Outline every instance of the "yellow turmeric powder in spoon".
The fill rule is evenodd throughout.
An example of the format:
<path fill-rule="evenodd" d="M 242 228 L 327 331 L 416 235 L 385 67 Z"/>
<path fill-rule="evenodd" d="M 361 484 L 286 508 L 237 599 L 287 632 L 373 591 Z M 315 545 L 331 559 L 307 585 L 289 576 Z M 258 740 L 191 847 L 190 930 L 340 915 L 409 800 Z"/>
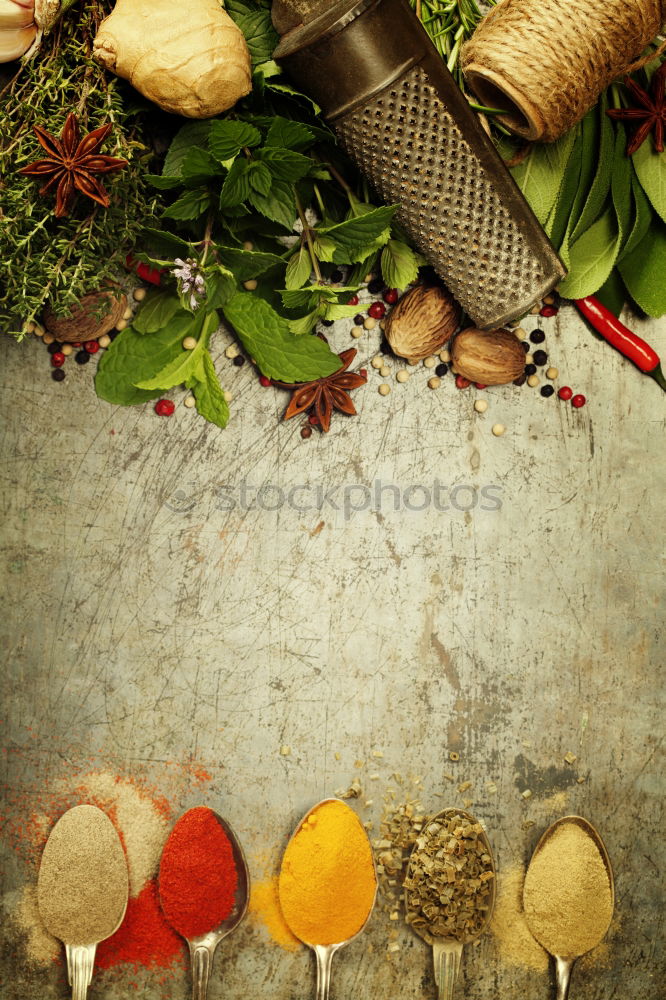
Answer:
<path fill-rule="evenodd" d="M 327 799 L 315 806 L 302 821 L 285 850 L 279 878 L 279 895 L 282 912 L 292 932 L 303 941 L 312 945 L 328 945 L 347 941 L 360 931 L 371 913 L 375 899 L 377 883 L 371 846 L 366 832 L 355 812 L 341 800 Z"/>

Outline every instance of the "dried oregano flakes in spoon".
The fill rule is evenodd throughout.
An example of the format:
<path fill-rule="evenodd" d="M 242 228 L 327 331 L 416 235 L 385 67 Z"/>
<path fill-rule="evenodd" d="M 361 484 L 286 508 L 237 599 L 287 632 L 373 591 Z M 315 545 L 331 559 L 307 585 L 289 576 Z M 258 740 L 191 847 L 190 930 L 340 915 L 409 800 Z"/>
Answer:
<path fill-rule="evenodd" d="M 495 874 L 491 850 L 483 828 L 471 815 L 455 810 L 446 810 L 427 822 L 415 842 L 403 885 L 406 910 L 406 921 L 422 937 L 432 945 L 437 939 L 450 938 L 465 942 L 477 937 L 484 929 L 492 913 L 495 895 Z"/>

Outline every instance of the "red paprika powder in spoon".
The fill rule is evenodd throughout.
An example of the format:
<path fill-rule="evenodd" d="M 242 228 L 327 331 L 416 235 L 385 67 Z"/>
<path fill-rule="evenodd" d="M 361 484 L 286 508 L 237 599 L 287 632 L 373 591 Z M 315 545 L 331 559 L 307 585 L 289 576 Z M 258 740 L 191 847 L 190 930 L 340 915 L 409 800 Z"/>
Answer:
<path fill-rule="evenodd" d="M 159 895 L 162 908 L 169 923 L 183 938 L 192 939 L 216 929 L 227 919 L 233 910 L 238 880 L 232 845 L 215 813 L 207 807 L 196 807 L 183 814 L 174 827 L 164 847 L 159 870 Z"/>

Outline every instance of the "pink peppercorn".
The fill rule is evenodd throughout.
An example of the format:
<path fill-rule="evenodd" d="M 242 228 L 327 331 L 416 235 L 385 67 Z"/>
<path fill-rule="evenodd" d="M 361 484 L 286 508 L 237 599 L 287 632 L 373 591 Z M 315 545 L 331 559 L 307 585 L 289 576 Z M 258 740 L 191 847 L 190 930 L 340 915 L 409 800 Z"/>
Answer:
<path fill-rule="evenodd" d="M 267 376 L 263 375 L 262 374 L 259 378 L 259 380 L 260 384 L 264 387 L 268 387 L 271 385 L 271 381 Z"/>
<path fill-rule="evenodd" d="M 59 352 L 54 352 L 51 356 L 51 364 L 56 368 L 60 368 L 64 364 L 66 359 L 64 353 L 57 351 Z"/>
<path fill-rule="evenodd" d="M 362 377 L 367 378 L 367 369 L 363 368 L 361 369 L 360 369 L 359 373 Z"/>
<path fill-rule="evenodd" d="M 347 304 L 350 305 L 358 305 L 359 301 L 358 295 L 354 295 L 348 300 Z"/>
<path fill-rule="evenodd" d="M 476 384 L 475 382 L 475 387 L 480 390 L 487 388 L 487 385 L 483 384 L 477 382 Z"/>
<path fill-rule="evenodd" d="M 386 306 L 381 302 L 375 302 L 370 305 L 367 311 L 369 316 L 374 319 L 379 320 L 383 318 L 386 312 Z"/>
<path fill-rule="evenodd" d="M 539 312 L 540 316 L 549 318 L 554 316 L 558 314 L 558 309 L 554 306 L 550 305 L 546 305 L 541 308 Z"/>
<path fill-rule="evenodd" d="M 580 408 L 584 406 L 586 402 L 586 397 L 581 394 L 575 394 L 571 400 L 571 403 L 574 408 Z"/>
<path fill-rule="evenodd" d="M 313 426 L 318 426 L 320 422 L 319 419 L 316 414 L 310 414 L 308 418 L 308 422 Z"/>
<path fill-rule="evenodd" d="M 85 342 L 84 347 L 87 352 L 91 354 L 96 354 L 99 350 L 99 344 L 97 340 L 89 340 L 91 341 Z"/>
<path fill-rule="evenodd" d="M 455 384 L 458 389 L 464 389 L 470 386 L 471 382 L 462 376 L 460 375 L 456 375 Z"/>
<path fill-rule="evenodd" d="M 398 299 L 398 290 L 394 288 L 386 288 L 383 293 L 382 297 L 387 304 L 391 305 L 396 303 Z"/>
<path fill-rule="evenodd" d="M 159 399 L 154 408 L 156 413 L 161 416 L 169 416 L 173 414 L 175 409 L 175 405 L 173 401 L 166 399 Z"/>
<path fill-rule="evenodd" d="M 559 389 L 558 393 L 558 397 L 563 400 L 567 401 L 571 399 L 573 395 L 573 392 L 571 388 L 567 386 L 564 386 Z"/>

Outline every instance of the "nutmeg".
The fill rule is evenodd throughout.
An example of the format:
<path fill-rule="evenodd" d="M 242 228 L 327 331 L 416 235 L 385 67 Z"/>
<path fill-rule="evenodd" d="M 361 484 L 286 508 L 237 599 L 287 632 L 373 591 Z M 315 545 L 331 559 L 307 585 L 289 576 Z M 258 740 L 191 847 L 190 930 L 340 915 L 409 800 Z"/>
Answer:
<path fill-rule="evenodd" d="M 451 353 L 451 365 L 454 372 L 471 381 L 491 385 L 510 383 L 523 374 L 525 366 L 525 355 L 522 345 L 512 333 L 505 329 L 486 331 L 474 328 L 468 328 L 461 331 L 455 338 L 450 349 Z"/>
<path fill-rule="evenodd" d="M 459 324 L 460 308 L 451 294 L 440 287 L 419 285 L 407 292 L 394 307 L 385 323 L 385 334 L 392 351 L 398 356 L 412 360 L 420 360 L 437 352 L 451 337 Z"/>
<path fill-rule="evenodd" d="M 61 343 L 74 342 L 96 339 L 112 330 L 121 319 L 127 307 L 127 297 L 119 290 L 106 289 L 101 291 L 85 295 L 73 309 L 70 316 L 57 316 L 48 305 L 44 311 L 43 318 L 47 330 Z"/>

